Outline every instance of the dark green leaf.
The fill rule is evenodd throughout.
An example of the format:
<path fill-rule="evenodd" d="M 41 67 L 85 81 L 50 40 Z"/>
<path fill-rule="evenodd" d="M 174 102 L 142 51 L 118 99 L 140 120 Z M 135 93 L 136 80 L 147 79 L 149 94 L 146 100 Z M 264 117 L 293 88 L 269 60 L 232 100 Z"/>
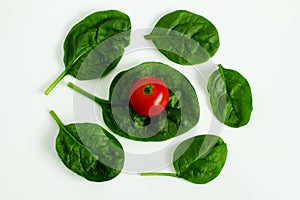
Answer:
<path fill-rule="evenodd" d="M 212 109 L 214 113 L 218 120 L 227 125 L 235 128 L 240 127 L 245 125 L 249 122 L 252 110 L 252 95 L 250 86 L 248 82 L 241 74 L 236 71 L 228 69 L 223 68 L 222 65 L 219 65 L 219 69 L 212 74 L 209 79 L 207 88 L 210 95 L 210 100 Z"/>
<path fill-rule="evenodd" d="M 159 20 L 150 34 L 145 36 L 146 39 L 151 39 L 160 52 L 173 62 L 184 65 L 190 65 L 202 63 L 206 61 L 215 54 L 218 49 L 220 44 L 219 39 L 218 32 L 214 25 L 209 21 L 205 18 L 199 15 L 183 10 L 179 10 L 168 14 L 164 16 Z"/>
<path fill-rule="evenodd" d="M 141 176 L 170 176 L 175 177 L 182 178 L 190 182 L 197 184 L 204 184 L 209 182 L 217 177 L 220 173 L 226 161 L 227 155 L 227 146 L 221 138 L 217 136 L 209 135 L 200 135 L 186 140 L 179 145 L 176 149 L 174 153 L 173 160 L 173 165 L 176 173 L 166 173 L 156 172 L 142 173 Z"/>
<path fill-rule="evenodd" d="M 173 161 L 173 165 L 175 169 L 177 176 L 181 178 L 185 179 L 193 183 L 199 184 L 203 184 L 207 183 L 217 177 L 221 171 L 225 163 L 227 155 L 227 147 L 221 138 L 216 136 L 210 135 L 201 135 L 187 140 L 181 143 L 176 149 L 174 153 Z"/>
<path fill-rule="evenodd" d="M 114 79 L 110 87 L 109 101 L 106 101 L 87 93 L 86 92 L 70 83 L 68 85 L 75 90 L 95 101 L 102 107 L 103 117 L 106 124 L 114 133 L 127 138 L 140 141 L 163 141 L 177 136 L 186 132 L 196 125 L 199 119 L 200 111 L 198 99 L 193 87 L 187 79 L 178 71 L 164 64 L 155 62 L 150 62 L 146 63 L 143 63 L 126 71 L 119 73 Z M 170 93 L 169 102 L 164 112 L 157 116 L 151 118 L 138 115 L 131 110 L 129 105 L 128 98 L 130 89 L 134 82 L 145 76 L 156 76 L 165 82 L 169 89 Z"/>
<path fill-rule="evenodd" d="M 66 167 L 81 176 L 89 180 L 98 182 L 107 181 L 117 176 L 122 170 L 124 162 L 124 152 L 122 147 L 118 140 L 103 128 L 97 124 L 83 123 L 64 125 L 53 111 L 49 111 L 59 126 L 60 130 L 56 140 L 56 150 L 59 156 Z"/>
<path fill-rule="evenodd" d="M 131 25 L 129 17 L 125 14 L 119 11 L 113 10 L 106 11 L 102 11 L 91 14 L 73 27 L 68 34 L 64 43 L 64 58 L 65 70 L 44 93 L 48 94 L 65 75 L 69 74 L 80 80 L 86 80 L 95 79 L 104 76 L 113 69 L 114 69 L 120 60 L 124 52 L 124 48 L 129 45 Z"/>

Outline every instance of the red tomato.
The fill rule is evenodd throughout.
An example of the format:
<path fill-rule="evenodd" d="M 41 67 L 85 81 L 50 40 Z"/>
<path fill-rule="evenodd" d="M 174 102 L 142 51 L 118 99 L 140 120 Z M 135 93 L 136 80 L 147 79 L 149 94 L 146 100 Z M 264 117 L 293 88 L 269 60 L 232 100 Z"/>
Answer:
<path fill-rule="evenodd" d="M 159 115 L 166 107 L 168 103 L 169 96 L 169 92 L 168 88 L 164 82 L 160 79 L 156 77 L 152 76 L 148 76 L 140 79 L 135 82 L 131 88 L 129 95 L 129 101 L 130 105 L 134 112 L 140 115 L 149 117 Z"/>

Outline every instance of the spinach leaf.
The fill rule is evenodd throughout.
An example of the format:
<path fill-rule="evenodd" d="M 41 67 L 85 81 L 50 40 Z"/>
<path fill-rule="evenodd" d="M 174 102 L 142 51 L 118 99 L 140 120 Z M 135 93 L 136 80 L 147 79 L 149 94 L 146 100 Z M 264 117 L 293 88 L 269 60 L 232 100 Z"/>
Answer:
<path fill-rule="evenodd" d="M 164 16 L 159 20 L 150 34 L 145 36 L 146 39 L 151 39 L 160 52 L 164 55 L 170 60 L 176 63 L 184 65 L 190 65 L 202 63 L 206 61 L 215 54 L 218 49 L 220 44 L 219 39 L 218 32 L 214 25 L 209 21 L 205 18 L 199 15 L 183 10 L 178 10 Z"/>
<path fill-rule="evenodd" d="M 252 110 L 253 110 L 252 103 L 252 97 L 251 90 L 250 86 L 248 82 L 241 74 L 236 71 L 228 69 L 223 68 L 222 65 L 218 65 L 219 69 L 212 73 L 209 79 L 207 86 L 208 91 L 210 95 L 210 100 L 212 109 L 214 114 L 218 120 L 227 125 L 231 127 L 237 128 L 245 125 L 249 122 Z"/>
<path fill-rule="evenodd" d="M 197 184 L 204 184 L 209 182 L 217 177 L 220 173 L 226 161 L 227 155 L 227 146 L 221 138 L 217 136 L 209 135 L 200 135 L 186 140 L 181 143 L 176 149 L 173 156 L 173 165 L 176 173 L 170 173 L 154 172 L 142 173 L 141 176 L 170 176 L 175 177 L 182 178 L 190 182 Z"/>
<path fill-rule="evenodd" d="M 60 129 L 59 133 L 56 139 L 56 150 L 58 155 L 67 168 L 88 180 L 98 182 L 107 181 L 117 176 L 121 171 L 123 167 L 125 158 L 124 157 L 124 152 L 122 147 L 118 140 L 103 128 L 97 124 L 85 123 L 81 123 L 65 125 L 63 124 L 54 111 L 49 111 L 57 123 Z"/>
<path fill-rule="evenodd" d="M 129 17 L 125 14 L 116 10 L 109 10 L 107 11 L 102 11 L 91 14 L 73 27 L 68 34 L 64 43 L 64 59 L 65 69 L 62 73 L 49 87 L 45 92 L 46 95 L 50 93 L 53 88 L 60 82 L 62 78 L 68 74 L 80 80 L 86 80 L 95 79 L 104 76 L 113 69 L 114 69 L 120 60 L 124 52 L 124 48 L 129 45 L 131 25 Z"/>
<path fill-rule="evenodd" d="M 71 83 L 68 84 L 69 87 L 98 103 L 102 108 L 103 118 L 106 125 L 115 133 L 126 138 L 139 141 L 163 141 L 177 136 L 186 132 L 196 125 L 199 119 L 200 111 L 198 99 L 193 87 L 187 79 L 178 71 L 164 64 L 156 62 L 146 62 L 128 70 L 120 73 L 115 77 L 110 86 L 109 100 L 103 100 L 85 91 Z M 145 76 L 156 76 L 165 82 L 169 89 L 170 96 L 168 104 L 164 112 L 157 116 L 153 117 L 143 117 L 133 112 L 130 108 L 128 98 L 130 89 L 134 82 Z"/>

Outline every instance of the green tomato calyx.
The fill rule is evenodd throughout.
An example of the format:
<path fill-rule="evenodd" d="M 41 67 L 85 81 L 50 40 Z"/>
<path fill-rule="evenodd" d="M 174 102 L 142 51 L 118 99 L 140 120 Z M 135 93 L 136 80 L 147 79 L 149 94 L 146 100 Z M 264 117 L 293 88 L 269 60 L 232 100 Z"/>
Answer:
<path fill-rule="evenodd" d="M 152 93 L 152 91 L 154 87 L 153 85 L 146 85 L 143 89 L 144 93 L 147 95 L 151 95 Z"/>

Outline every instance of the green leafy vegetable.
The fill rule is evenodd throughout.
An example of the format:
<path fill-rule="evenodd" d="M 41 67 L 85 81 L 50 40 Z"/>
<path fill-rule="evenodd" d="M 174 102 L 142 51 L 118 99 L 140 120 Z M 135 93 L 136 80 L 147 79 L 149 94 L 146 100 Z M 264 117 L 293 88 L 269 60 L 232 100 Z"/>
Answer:
<path fill-rule="evenodd" d="M 231 127 L 237 128 L 245 125 L 249 122 L 252 110 L 253 110 L 252 103 L 252 97 L 251 90 L 250 86 L 248 82 L 241 74 L 236 71 L 228 69 L 223 68 L 222 65 L 218 65 L 219 69 L 213 72 L 209 79 L 207 87 L 210 97 L 211 106 L 214 114 L 221 122 Z"/>
<path fill-rule="evenodd" d="M 200 112 L 199 103 L 194 88 L 186 78 L 178 71 L 164 64 L 156 62 L 147 62 L 139 65 L 126 71 L 119 73 L 114 79 L 110 87 L 109 100 L 103 100 L 85 91 L 71 83 L 67 85 L 76 91 L 90 98 L 101 106 L 104 120 L 107 126 L 115 133 L 126 138 L 141 141 L 163 141 L 177 136 L 186 132 L 196 125 L 199 119 Z M 164 112 L 157 116 L 153 117 L 144 117 L 137 114 L 132 111 L 129 105 L 129 93 L 132 85 L 139 79 L 147 76 L 156 76 L 165 82 L 169 89 L 170 96 L 168 104 Z"/>
<path fill-rule="evenodd" d="M 220 44 L 219 39 L 218 32 L 214 25 L 209 21 L 205 18 L 199 15 L 183 10 L 179 10 L 168 14 L 164 16 L 159 20 L 150 34 L 145 36 L 146 39 L 151 39 L 160 52 L 173 62 L 184 65 L 190 65 L 202 63 L 206 61 L 215 54 L 218 49 Z"/>
<path fill-rule="evenodd" d="M 104 76 L 114 68 L 116 67 L 124 52 L 124 48 L 129 45 L 131 25 L 129 17 L 125 14 L 119 11 L 113 10 L 109 10 L 107 11 L 102 11 L 91 14 L 74 26 L 68 34 L 64 43 L 64 59 L 65 69 L 62 73 L 49 87 L 45 92 L 46 95 L 50 93 L 53 88 L 59 83 L 62 78 L 68 74 L 80 80 L 86 80 L 98 78 Z"/>
<path fill-rule="evenodd" d="M 182 178 L 190 182 L 197 184 L 204 184 L 209 182 L 217 177 L 220 173 L 226 161 L 227 155 L 227 146 L 221 138 L 217 136 L 209 135 L 200 135 L 186 140 L 179 145 L 176 149 L 173 156 L 173 165 L 176 173 L 172 173 L 150 172 L 140 174 L 143 176 L 170 176 L 175 177 Z"/>
<path fill-rule="evenodd" d="M 107 181 L 117 176 L 122 170 L 124 162 L 124 152 L 122 147 L 118 140 L 103 128 L 98 125 L 89 123 L 81 123 L 64 125 L 55 113 L 54 111 L 49 111 L 57 123 L 60 129 L 59 133 L 56 139 L 56 150 L 58 154 L 65 166 L 74 172 L 88 180 L 98 182 Z"/>

